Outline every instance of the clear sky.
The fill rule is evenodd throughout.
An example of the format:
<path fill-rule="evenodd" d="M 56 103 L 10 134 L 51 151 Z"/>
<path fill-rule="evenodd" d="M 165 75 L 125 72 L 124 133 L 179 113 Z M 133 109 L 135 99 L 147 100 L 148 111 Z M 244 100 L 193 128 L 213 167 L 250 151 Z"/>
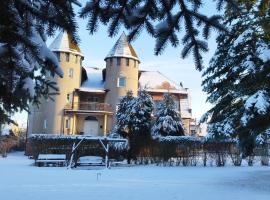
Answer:
<path fill-rule="evenodd" d="M 201 72 L 195 70 L 195 67 L 192 54 L 184 60 L 181 57 L 181 43 L 179 48 L 174 48 L 168 45 L 163 53 L 159 56 L 155 56 L 154 53 L 155 40 L 149 36 L 146 32 L 142 32 L 141 34 L 132 44 L 141 62 L 140 67 L 141 70 L 159 71 L 177 83 L 182 82 L 184 88 L 189 88 L 191 96 L 192 110 L 193 117 L 198 119 L 212 106 L 206 102 L 206 94 L 202 92 L 201 81 L 202 81 Z M 100 25 L 98 30 L 94 35 L 90 35 L 86 29 L 87 19 L 78 19 L 78 34 L 80 38 L 80 47 L 85 57 L 83 62 L 83 66 L 105 68 L 105 63 L 104 59 L 116 41 L 123 31 L 128 32 L 122 28 L 116 36 L 112 38 L 108 37 L 107 29 L 108 28 Z M 203 55 L 204 66 L 207 66 L 216 48 L 216 43 L 215 41 L 216 33 L 212 32 L 210 40 L 208 42 L 209 48 L 209 52 Z M 215 4 L 209 2 L 212 1 L 207 1 L 207 6 L 201 9 L 206 15 L 216 13 Z M 17 114 L 14 118 L 21 124 L 26 122 L 26 114 Z M 50 37 L 48 44 L 53 40 Z M 83 5 L 87 1 L 81 1 Z"/>

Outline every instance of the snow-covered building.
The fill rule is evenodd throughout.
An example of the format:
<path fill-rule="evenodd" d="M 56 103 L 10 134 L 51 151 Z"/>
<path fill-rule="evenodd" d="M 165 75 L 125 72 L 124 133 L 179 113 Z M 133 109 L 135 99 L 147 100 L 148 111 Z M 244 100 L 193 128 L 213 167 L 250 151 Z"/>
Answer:
<path fill-rule="evenodd" d="M 29 116 L 29 127 L 28 125 L 29 134 L 36 133 L 48 133 L 57 134 L 61 133 L 68 134 L 83 134 L 97 136 L 102 135 L 106 135 L 112 130 L 114 123 L 114 115 L 120 98 L 125 95 L 130 89 L 136 97 L 139 88 L 146 89 L 153 98 L 156 103 L 162 100 L 164 92 L 170 92 L 174 97 L 177 108 L 181 114 L 186 134 L 190 134 L 190 128 L 191 110 L 189 93 L 187 89 L 176 83 L 157 71 L 145 71 L 139 70 L 140 61 L 134 49 L 129 43 L 125 34 L 123 33 L 105 58 L 106 68 L 102 69 L 101 68 L 85 67 L 81 64 L 84 57 L 78 45 L 73 43 L 70 37 L 66 32 L 61 32 L 51 44 L 50 49 L 57 55 L 64 73 L 64 77 L 62 78 L 48 74 L 48 79 L 56 82 L 59 88 L 59 94 L 54 96 L 54 100 L 44 99 L 39 107 L 33 107 Z"/>

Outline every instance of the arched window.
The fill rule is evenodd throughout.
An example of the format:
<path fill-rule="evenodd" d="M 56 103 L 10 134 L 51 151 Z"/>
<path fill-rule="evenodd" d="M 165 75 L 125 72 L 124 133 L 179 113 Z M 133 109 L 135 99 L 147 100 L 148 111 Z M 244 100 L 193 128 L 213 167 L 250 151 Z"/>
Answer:
<path fill-rule="evenodd" d="M 118 78 L 117 82 L 117 86 L 120 87 L 125 87 L 126 85 L 126 77 L 124 75 L 120 75 Z"/>

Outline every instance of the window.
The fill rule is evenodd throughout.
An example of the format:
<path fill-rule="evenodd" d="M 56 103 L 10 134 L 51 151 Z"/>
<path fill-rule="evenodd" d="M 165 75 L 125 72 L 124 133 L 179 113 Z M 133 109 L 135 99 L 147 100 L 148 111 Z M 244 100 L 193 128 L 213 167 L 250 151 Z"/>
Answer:
<path fill-rule="evenodd" d="M 65 127 L 66 129 L 70 129 L 70 119 L 66 119 L 65 122 Z"/>
<path fill-rule="evenodd" d="M 65 53 L 66 58 L 66 62 L 69 62 L 70 58 L 70 54 L 69 53 Z"/>
<path fill-rule="evenodd" d="M 78 55 L 76 55 L 75 58 L 75 63 L 78 63 Z"/>
<path fill-rule="evenodd" d="M 121 58 L 117 58 L 117 66 L 120 66 L 121 62 Z"/>
<path fill-rule="evenodd" d="M 67 94 L 67 102 L 71 104 L 72 102 L 72 95 L 71 94 Z"/>
<path fill-rule="evenodd" d="M 43 126 L 45 130 L 46 128 L 47 130 L 47 120 L 45 118 Z"/>
<path fill-rule="evenodd" d="M 73 78 L 73 68 L 69 68 L 68 71 L 68 77 Z"/>
<path fill-rule="evenodd" d="M 180 111 L 180 101 L 178 100 L 174 100 L 175 105 L 175 109 L 178 111 Z"/>
<path fill-rule="evenodd" d="M 134 68 L 136 68 L 136 61 L 134 59 Z"/>
<path fill-rule="evenodd" d="M 126 58 L 126 66 L 129 66 L 129 60 L 130 59 Z"/>
<path fill-rule="evenodd" d="M 122 76 L 121 75 L 118 79 L 118 85 L 116 86 L 121 87 L 125 87 L 126 85 L 126 77 Z"/>

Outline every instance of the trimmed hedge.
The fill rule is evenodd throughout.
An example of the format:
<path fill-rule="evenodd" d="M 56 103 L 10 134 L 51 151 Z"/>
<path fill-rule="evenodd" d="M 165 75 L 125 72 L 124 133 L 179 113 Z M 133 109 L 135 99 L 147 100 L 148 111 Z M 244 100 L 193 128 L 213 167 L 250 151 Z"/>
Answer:
<path fill-rule="evenodd" d="M 28 138 L 27 146 L 26 151 L 26 155 L 31 156 L 36 160 L 39 154 L 66 154 L 67 158 L 70 158 L 73 144 L 75 143 L 77 144 L 84 137 L 79 135 L 55 135 L 39 134 L 35 134 Z M 100 156 L 105 157 L 105 152 L 102 146 L 98 140 L 93 140 L 90 138 L 85 138 L 78 149 L 76 150 L 75 159 L 85 155 L 96 155 Z M 126 149 L 127 149 L 123 143 L 119 142 L 109 141 L 110 154 L 110 158 L 119 159 L 120 157 L 124 157 L 126 153 Z"/>
<path fill-rule="evenodd" d="M 136 164 L 143 164 L 154 163 L 158 165 L 171 165 L 196 166 L 200 159 L 202 162 L 205 167 L 209 161 L 214 162 L 218 166 L 224 166 L 229 157 L 235 166 L 240 166 L 242 161 L 241 152 L 234 140 L 227 140 L 221 141 L 211 140 L 207 140 L 200 138 L 188 136 L 173 136 L 150 138 L 141 137 L 134 138 L 129 142 L 129 146 L 125 145 L 122 143 L 112 141 L 109 143 L 110 149 L 109 157 L 115 159 L 122 159 L 130 156 Z M 37 158 L 38 154 L 43 153 L 57 153 L 66 154 L 68 159 L 71 155 L 72 147 L 74 142 L 77 143 L 84 137 L 79 135 L 33 135 L 28 139 L 27 150 L 27 154 Z M 75 155 L 75 160 L 81 156 L 88 155 L 105 156 L 105 152 L 99 141 L 86 138 L 78 149 Z M 255 151 L 260 156 L 268 158 L 267 151 L 263 148 L 259 148 Z M 250 157 L 248 162 L 252 163 L 254 157 Z M 263 162 L 266 166 L 268 161 L 267 160 Z"/>

